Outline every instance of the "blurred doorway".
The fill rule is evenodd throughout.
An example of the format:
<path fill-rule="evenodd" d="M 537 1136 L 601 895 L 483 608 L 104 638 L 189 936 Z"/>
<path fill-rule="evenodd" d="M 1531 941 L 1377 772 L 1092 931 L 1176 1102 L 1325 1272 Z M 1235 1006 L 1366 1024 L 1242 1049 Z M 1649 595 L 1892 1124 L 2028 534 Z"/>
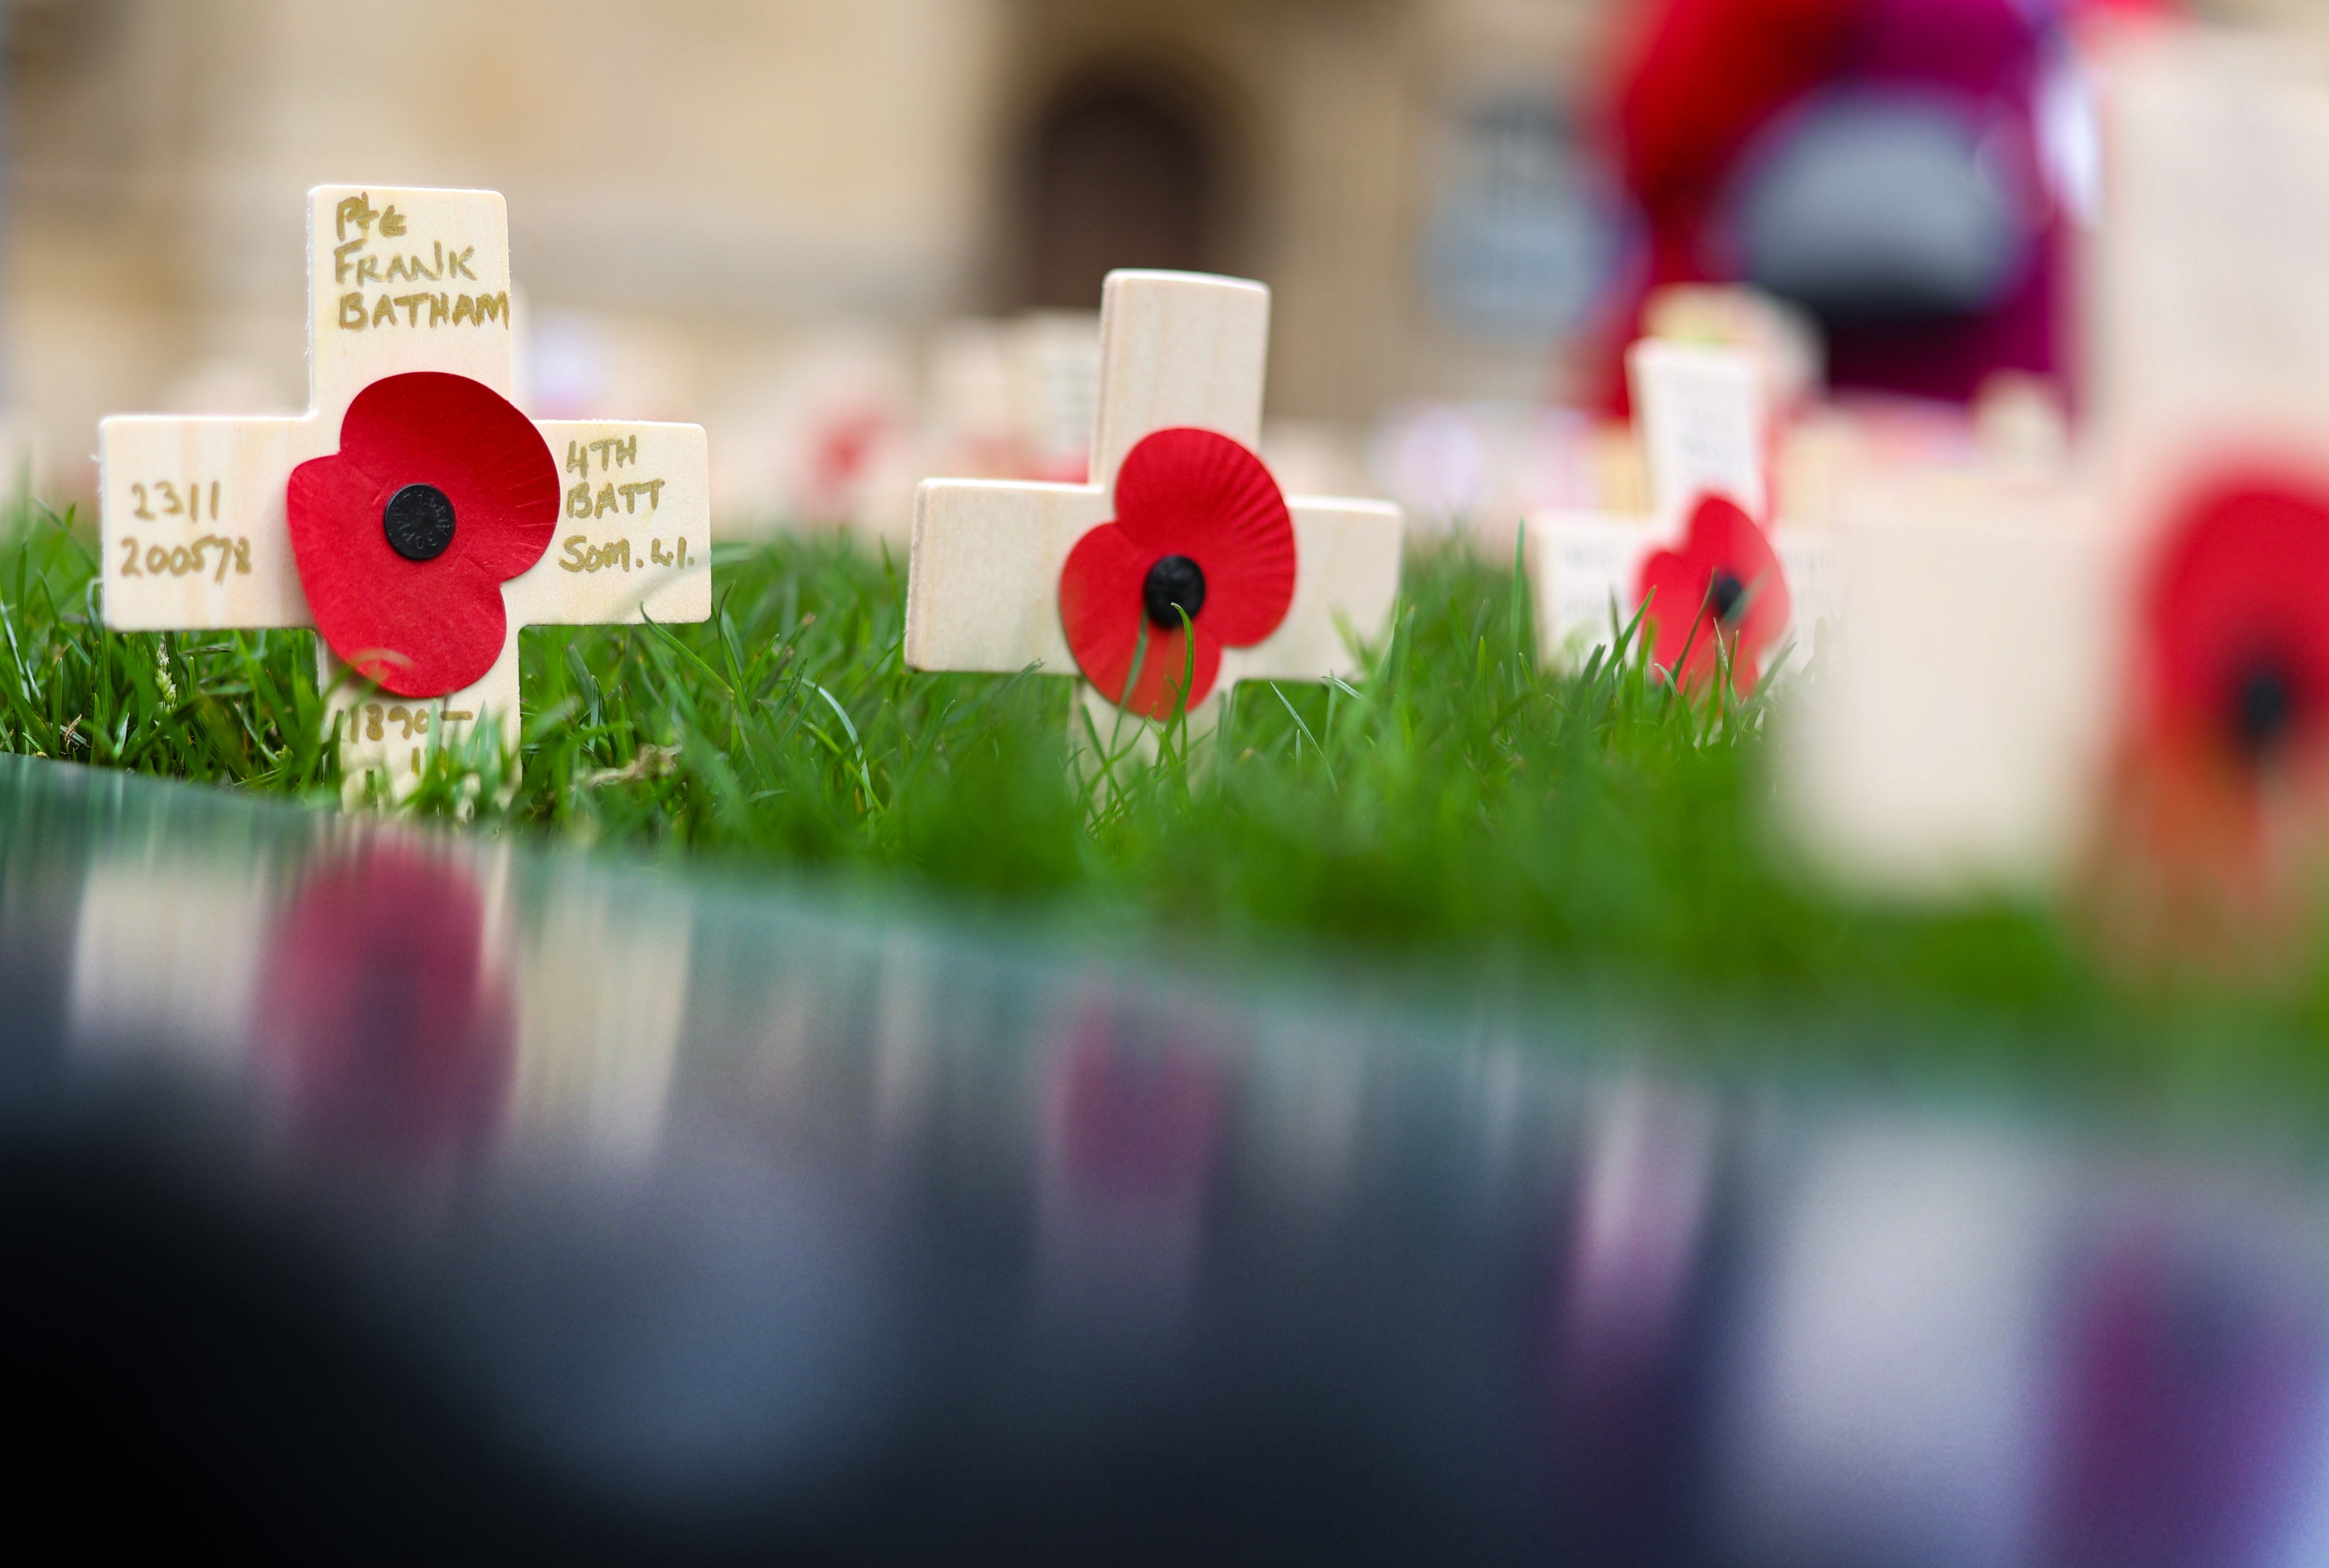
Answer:
<path fill-rule="evenodd" d="M 1023 303 L 1041 307 L 1095 309 L 1105 273 L 1115 267 L 1217 269 L 1224 181 L 1220 138 L 1183 96 L 1138 80 L 1114 77 L 1078 82 L 1058 95 L 1038 122 L 1029 154 Z"/>

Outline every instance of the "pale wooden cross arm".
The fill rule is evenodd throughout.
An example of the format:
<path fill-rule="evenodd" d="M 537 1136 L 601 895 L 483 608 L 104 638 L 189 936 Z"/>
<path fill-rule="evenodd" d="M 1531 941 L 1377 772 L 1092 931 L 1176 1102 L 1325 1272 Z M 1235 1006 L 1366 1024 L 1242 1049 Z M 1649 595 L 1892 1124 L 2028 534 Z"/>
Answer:
<path fill-rule="evenodd" d="M 711 615 L 710 518 L 706 433 L 696 425 L 604 421 L 535 421 L 562 470 L 563 494 L 559 525 L 550 548 L 533 568 L 502 585 L 508 628 L 500 655 L 485 678 L 441 702 L 448 711 L 505 715 L 503 745 L 516 744 L 515 719 L 522 712 L 519 631 L 526 626 L 678 623 L 705 620 Z M 391 717 L 401 704 L 388 696 L 364 697 L 350 725 L 352 751 L 344 750 L 344 770 L 398 762 L 393 775 L 410 777 L 420 761 L 412 741 Z M 343 685 L 345 701 L 354 706 L 358 694 Z"/>
<path fill-rule="evenodd" d="M 310 455 L 311 418 L 114 416 L 103 421 L 99 471 L 107 559 L 105 622 L 118 630 L 304 628 L 313 624 L 290 550 L 285 499 L 290 471 Z M 710 540 L 704 432 L 695 425 L 562 420 L 536 422 L 555 458 L 579 453 L 594 472 L 566 488 L 556 542 L 540 563 L 504 587 L 513 625 L 699 620 L 709 615 L 709 571 L 692 571 L 707 554 Z"/>
<path fill-rule="evenodd" d="M 1221 685 L 1249 680 L 1315 681 L 1360 674 L 1363 650 L 1378 646 L 1388 634 L 1399 591 L 1405 518 L 1392 503 L 1335 498 L 1288 497 L 1300 566 L 1293 602 L 1278 629 L 1258 646 L 1223 649 Z"/>
<path fill-rule="evenodd" d="M 1589 512 L 1547 511 L 1528 517 L 1523 545 L 1542 656 L 1550 661 L 1566 660 L 1585 648 L 1608 646 L 1634 618 L 1633 589 L 1649 555 L 1668 543 L 1645 517 L 1631 518 Z"/>
<path fill-rule="evenodd" d="M 301 628 L 313 624 L 291 555 L 283 495 L 291 469 L 311 454 L 310 419 L 113 416 L 100 424 L 99 479 L 104 619 L 108 626 L 121 630 Z"/>
<path fill-rule="evenodd" d="M 1074 675 L 1077 669 L 1060 619 L 1056 589 L 1067 558 L 1079 538 L 1110 517 L 1110 497 L 1092 486 L 942 479 L 924 481 L 918 491 L 911 542 L 904 656 L 909 666 L 931 671 L 1014 673 L 1032 666 L 1052 675 Z"/>

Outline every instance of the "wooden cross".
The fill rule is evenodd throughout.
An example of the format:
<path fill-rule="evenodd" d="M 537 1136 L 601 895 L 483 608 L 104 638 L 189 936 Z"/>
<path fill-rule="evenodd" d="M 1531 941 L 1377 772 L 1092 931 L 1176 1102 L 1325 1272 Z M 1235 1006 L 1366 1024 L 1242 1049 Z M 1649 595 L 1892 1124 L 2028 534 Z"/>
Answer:
<path fill-rule="evenodd" d="M 1528 519 L 1526 557 L 1536 609 L 1541 655 L 1549 662 L 1570 659 L 1589 647 L 1605 647 L 1637 608 L 1636 584 L 1648 556 L 1674 543 L 1691 509 L 1709 494 L 1730 499 L 1766 527 L 1787 575 L 1794 608 L 1787 634 L 1796 657 L 1808 656 L 1814 628 L 1841 612 L 1843 576 L 1834 544 L 1819 536 L 1771 524 L 1768 462 L 1769 438 L 1759 366 L 1744 350 L 1652 339 L 1636 343 L 1627 355 L 1638 435 L 1649 478 L 1651 510 L 1647 518 L 1573 512 L 1542 512 Z"/>
<path fill-rule="evenodd" d="M 1259 439 L 1270 293 L 1259 283 L 1194 274 L 1122 270 L 1109 274 L 1103 290 L 1099 382 L 1088 484 L 1048 484 L 965 479 L 926 479 L 918 491 L 910 553 L 904 656 L 910 666 L 928 671 L 1079 673 L 1060 618 L 1060 583 L 1069 553 L 1086 533 L 1113 517 L 1115 479 L 1127 453 L 1152 432 L 1183 426 L 1212 430 L 1252 449 Z M 1299 567 L 1291 606 L 1278 630 L 1255 647 L 1226 648 L 1214 694 L 1196 706 L 1193 718 L 1212 713 L 1218 694 L 1241 680 L 1317 681 L 1356 673 L 1360 663 L 1347 638 L 1377 639 L 1386 629 L 1398 590 L 1403 522 L 1398 506 L 1386 502 L 1288 497 Z M 1115 706 L 1084 682 L 1079 696 L 1104 737 L 1118 718 Z"/>
<path fill-rule="evenodd" d="M 295 467 L 339 449 L 343 418 L 359 392 L 384 377 L 420 370 L 457 373 L 508 400 L 513 392 L 512 298 L 504 201 L 494 192 L 324 185 L 308 192 L 310 408 L 305 415 L 270 418 L 114 416 L 100 423 L 100 501 L 104 619 L 115 630 L 300 628 L 315 625 L 293 554 L 286 491 Z M 332 717 L 345 715 L 340 754 L 348 793 L 360 796 L 366 773 L 382 773 L 394 794 L 411 789 L 428 747 L 457 745 L 484 726 L 496 726 L 500 746 L 514 751 L 520 703 L 517 630 L 524 625 L 699 621 L 710 616 L 710 515 L 706 437 L 698 425 L 545 420 L 535 423 L 559 468 L 563 496 L 556 540 L 535 566 L 502 585 L 508 631 L 498 659 L 476 684 L 435 700 L 398 699 L 353 677 L 318 637 L 319 666 Z"/>

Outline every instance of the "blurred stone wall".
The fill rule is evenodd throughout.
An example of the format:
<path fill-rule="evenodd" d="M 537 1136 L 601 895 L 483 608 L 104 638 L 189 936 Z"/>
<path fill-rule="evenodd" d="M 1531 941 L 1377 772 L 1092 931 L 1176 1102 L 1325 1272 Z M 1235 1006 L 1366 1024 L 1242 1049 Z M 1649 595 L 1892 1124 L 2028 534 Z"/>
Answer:
<path fill-rule="evenodd" d="M 1401 397 L 1542 394 L 1557 386 L 1551 328 L 1511 331 L 1450 315 L 1427 274 L 1446 194 L 1501 103 L 1541 102 L 1566 114 L 1589 77 L 1604 0 L 409 0 L 390 11 L 310 0 L 15 0 L 10 52 L 14 162 L 5 299 L 6 401 L 33 433 L 45 491 L 70 499 L 90 491 L 96 419 L 107 411 L 295 408 L 303 404 L 301 192 L 316 182 L 493 185 L 507 194 L 533 401 L 541 411 L 702 419 L 721 444 L 800 400 L 777 392 L 802 362 L 911 364 L 920 336 L 947 316 L 1023 305 L 1032 161 L 1063 97 L 1101 76 L 1157 85 L 1210 149 L 1212 259 L 1278 289 L 1272 415 L 1360 426 Z"/>

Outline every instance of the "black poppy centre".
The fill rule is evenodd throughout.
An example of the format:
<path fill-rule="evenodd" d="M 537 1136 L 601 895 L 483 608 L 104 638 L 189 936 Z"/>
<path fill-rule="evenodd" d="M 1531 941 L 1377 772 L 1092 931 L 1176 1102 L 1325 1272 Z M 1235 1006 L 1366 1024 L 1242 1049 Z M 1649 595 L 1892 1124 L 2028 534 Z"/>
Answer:
<path fill-rule="evenodd" d="M 1708 591 L 1708 602 L 1718 620 L 1726 625 L 1734 624 L 1742 612 L 1747 594 L 1747 585 L 1734 573 L 1725 571 L 1716 572 L 1711 580 Z"/>
<path fill-rule="evenodd" d="M 2283 659 L 2261 656 L 2243 664 L 2234 673 L 2229 694 L 2227 724 L 2233 749 L 2245 760 L 2257 764 L 2284 751 L 2307 717 L 2305 694 Z"/>
<path fill-rule="evenodd" d="M 427 484 L 411 484 L 400 488 L 387 502 L 383 514 L 383 527 L 388 543 L 401 556 L 416 562 L 436 559 L 452 543 L 456 527 L 456 515 L 451 501 L 440 489 Z"/>
<path fill-rule="evenodd" d="M 1176 629 L 1183 625 L 1183 615 L 1193 622 L 1206 600 L 1206 581 L 1198 563 L 1185 555 L 1169 555 L 1157 560 L 1149 570 L 1143 583 L 1143 604 L 1149 621 L 1160 629 Z"/>

